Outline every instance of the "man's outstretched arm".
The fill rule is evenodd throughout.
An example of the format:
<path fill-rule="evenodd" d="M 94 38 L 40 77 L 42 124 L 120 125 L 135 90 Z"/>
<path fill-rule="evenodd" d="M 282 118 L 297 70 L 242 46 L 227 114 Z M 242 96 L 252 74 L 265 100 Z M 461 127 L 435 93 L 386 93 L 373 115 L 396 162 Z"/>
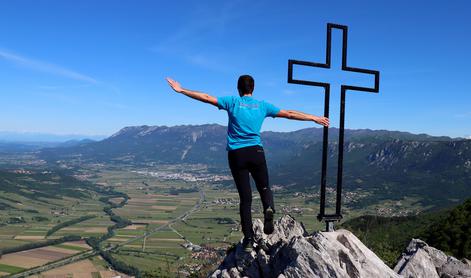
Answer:
<path fill-rule="evenodd" d="M 178 82 L 172 79 L 167 77 L 166 79 L 172 89 L 176 92 L 181 93 L 194 99 L 217 106 L 217 98 L 212 96 L 205 93 L 195 91 L 183 88 L 181 86 Z"/>
<path fill-rule="evenodd" d="M 294 120 L 309 121 L 313 121 L 317 123 L 318 124 L 328 127 L 329 125 L 329 119 L 325 117 L 321 117 L 305 113 L 299 111 L 291 110 L 280 110 L 276 116 L 276 117 L 280 117 Z"/>

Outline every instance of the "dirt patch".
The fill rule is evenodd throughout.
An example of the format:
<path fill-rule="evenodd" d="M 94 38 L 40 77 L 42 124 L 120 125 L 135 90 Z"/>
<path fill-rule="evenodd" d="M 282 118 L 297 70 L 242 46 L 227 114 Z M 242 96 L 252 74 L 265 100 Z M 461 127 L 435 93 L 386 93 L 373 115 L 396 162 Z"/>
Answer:
<path fill-rule="evenodd" d="M 178 201 L 196 201 L 200 199 L 196 197 L 178 197 Z"/>
<path fill-rule="evenodd" d="M 173 197 L 175 196 L 171 196 L 166 194 L 150 194 L 147 196 L 152 197 Z"/>
<path fill-rule="evenodd" d="M 138 235 L 126 235 L 122 234 L 124 235 L 118 235 L 115 237 L 122 238 L 133 238 L 137 236 Z"/>
<path fill-rule="evenodd" d="M 71 250 L 53 246 L 48 246 L 19 252 L 3 255 L 0 260 L 0 264 L 4 264 L 26 268 L 30 268 L 46 264 L 46 263 L 68 257 L 81 251 L 76 250 Z"/>
<path fill-rule="evenodd" d="M 129 240 L 129 238 L 122 238 L 115 237 L 111 238 L 107 241 L 112 241 L 123 242 Z"/>
<path fill-rule="evenodd" d="M 122 208 L 119 208 L 120 211 L 123 210 L 137 211 L 142 212 L 147 212 L 151 206 L 152 205 L 147 204 L 143 205 L 139 204 L 129 204 Z"/>
<path fill-rule="evenodd" d="M 163 210 L 174 210 L 178 207 L 176 206 L 164 206 L 155 205 L 151 206 L 152 209 Z"/>
<path fill-rule="evenodd" d="M 21 254 L 24 256 L 28 258 L 34 258 L 41 259 L 49 261 L 53 261 L 61 259 L 71 255 L 66 251 L 70 251 L 69 250 L 62 249 L 58 249 L 61 251 L 55 250 L 50 250 L 48 246 L 43 248 L 39 248 L 31 250 L 26 251 L 25 254 Z M 75 252 L 76 254 L 76 250 L 71 250 Z"/>
<path fill-rule="evenodd" d="M 161 241 L 178 242 L 183 242 L 184 240 L 180 238 L 153 238 L 149 239 L 146 240 L 150 241 Z"/>
<path fill-rule="evenodd" d="M 170 221 L 166 220 L 152 220 L 140 219 L 137 219 L 133 220 L 130 221 L 140 223 L 155 224 L 166 224 Z"/>
<path fill-rule="evenodd" d="M 44 239 L 44 236 L 40 236 L 26 235 L 17 235 L 19 236 L 15 236 L 14 239 L 21 240 L 40 240 Z"/>
<path fill-rule="evenodd" d="M 18 253 L 15 253 L 11 254 L 3 255 L 1 259 L 0 260 L 0 264 L 4 264 L 9 265 L 25 268 L 30 268 L 38 266 L 43 265 L 49 261 L 45 259 L 43 259 L 30 257 L 23 255 Z"/>
<path fill-rule="evenodd" d="M 128 226 L 127 226 L 124 228 L 122 229 L 127 230 L 134 230 L 145 229 L 146 225 L 133 224 Z"/>
<path fill-rule="evenodd" d="M 91 272 L 99 272 L 95 265 L 89 260 L 83 260 L 57 268 L 44 272 L 37 276 L 32 277 L 68 277 L 71 275 L 74 277 L 92 277 Z"/>
<path fill-rule="evenodd" d="M 127 278 L 132 277 L 125 274 L 114 271 L 100 271 L 100 276 L 103 278 L 109 278 L 118 277 Z"/>
<path fill-rule="evenodd" d="M 82 231 L 83 229 L 84 228 L 74 227 L 65 227 L 60 230 L 62 231 Z"/>
<path fill-rule="evenodd" d="M 47 246 L 49 247 L 45 247 L 45 250 L 61 253 L 69 254 L 69 255 L 78 253 L 80 251 L 76 250 L 66 249 L 64 248 L 52 246 Z"/>
<path fill-rule="evenodd" d="M 115 204 L 117 204 L 121 203 L 124 199 L 123 197 L 116 197 L 118 198 L 113 198 L 109 199 L 109 201 Z"/>
<path fill-rule="evenodd" d="M 89 233 L 107 233 L 107 228 L 105 227 L 89 227 L 91 228 L 86 228 L 84 231 L 84 232 Z"/>
<path fill-rule="evenodd" d="M 134 204 L 135 205 L 140 203 L 145 204 L 152 204 L 156 202 L 155 199 L 147 198 L 133 198 L 128 201 L 128 205 Z"/>

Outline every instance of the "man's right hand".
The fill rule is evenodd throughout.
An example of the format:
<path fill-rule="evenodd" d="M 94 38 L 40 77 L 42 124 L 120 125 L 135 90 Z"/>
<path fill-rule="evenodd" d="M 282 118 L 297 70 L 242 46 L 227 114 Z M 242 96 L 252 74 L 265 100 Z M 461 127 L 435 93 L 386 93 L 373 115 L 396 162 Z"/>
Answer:
<path fill-rule="evenodd" d="M 182 88 L 179 82 L 176 81 L 168 77 L 166 79 L 171 88 L 175 91 L 179 93 L 183 92 L 182 91 Z"/>
<path fill-rule="evenodd" d="M 211 104 L 215 106 L 218 106 L 217 98 L 204 93 L 191 90 L 182 88 L 179 82 L 176 81 L 168 77 L 166 79 L 170 87 L 175 91 L 179 93 L 181 93 L 187 96 L 200 101 Z"/>
<path fill-rule="evenodd" d="M 317 123 L 318 124 L 322 125 L 326 127 L 329 127 L 329 118 L 325 117 L 321 117 L 315 116 L 314 117 L 313 121 Z"/>

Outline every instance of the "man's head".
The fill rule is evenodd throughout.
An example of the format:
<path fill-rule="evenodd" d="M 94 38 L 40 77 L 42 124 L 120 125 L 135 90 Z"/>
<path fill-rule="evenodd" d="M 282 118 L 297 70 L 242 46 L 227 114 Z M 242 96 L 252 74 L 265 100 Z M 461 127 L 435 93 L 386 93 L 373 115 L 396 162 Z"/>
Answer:
<path fill-rule="evenodd" d="M 246 95 L 250 95 L 253 93 L 254 87 L 254 79 L 249 75 L 241 75 L 238 80 L 237 89 L 238 87 L 239 95 L 241 96 Z"/>

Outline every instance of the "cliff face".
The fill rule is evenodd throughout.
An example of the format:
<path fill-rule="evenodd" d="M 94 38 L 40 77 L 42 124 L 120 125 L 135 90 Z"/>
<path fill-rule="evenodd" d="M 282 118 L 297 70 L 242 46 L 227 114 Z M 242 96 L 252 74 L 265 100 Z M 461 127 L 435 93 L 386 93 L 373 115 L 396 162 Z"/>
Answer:
<path fill-rule="evenodd" d="M 428 246 L 420 240 L 412 240 L 408 247 L 399 260 L 393 271 L 377 256 L 362 243 L 357 237 L 347 230 L 341 229 L 331 232 L 316 232 L 312 234 L 308 234 L 302 225 L 289 215 L 285 215 L 275 222 L 275 232 L 268 236 L 264 234 L 262 220 L 254 219 L 254 228 L 258 245 L 251 254 L 243 253 L 240 243 L 228 253 L 221 265 L 207 277 L 258 277 L 344 277 L 359 278 L 372 277 L 376 278 L 397 277 L 471 277 L 471 266 L 445 254 L 438 250 Z"/>

